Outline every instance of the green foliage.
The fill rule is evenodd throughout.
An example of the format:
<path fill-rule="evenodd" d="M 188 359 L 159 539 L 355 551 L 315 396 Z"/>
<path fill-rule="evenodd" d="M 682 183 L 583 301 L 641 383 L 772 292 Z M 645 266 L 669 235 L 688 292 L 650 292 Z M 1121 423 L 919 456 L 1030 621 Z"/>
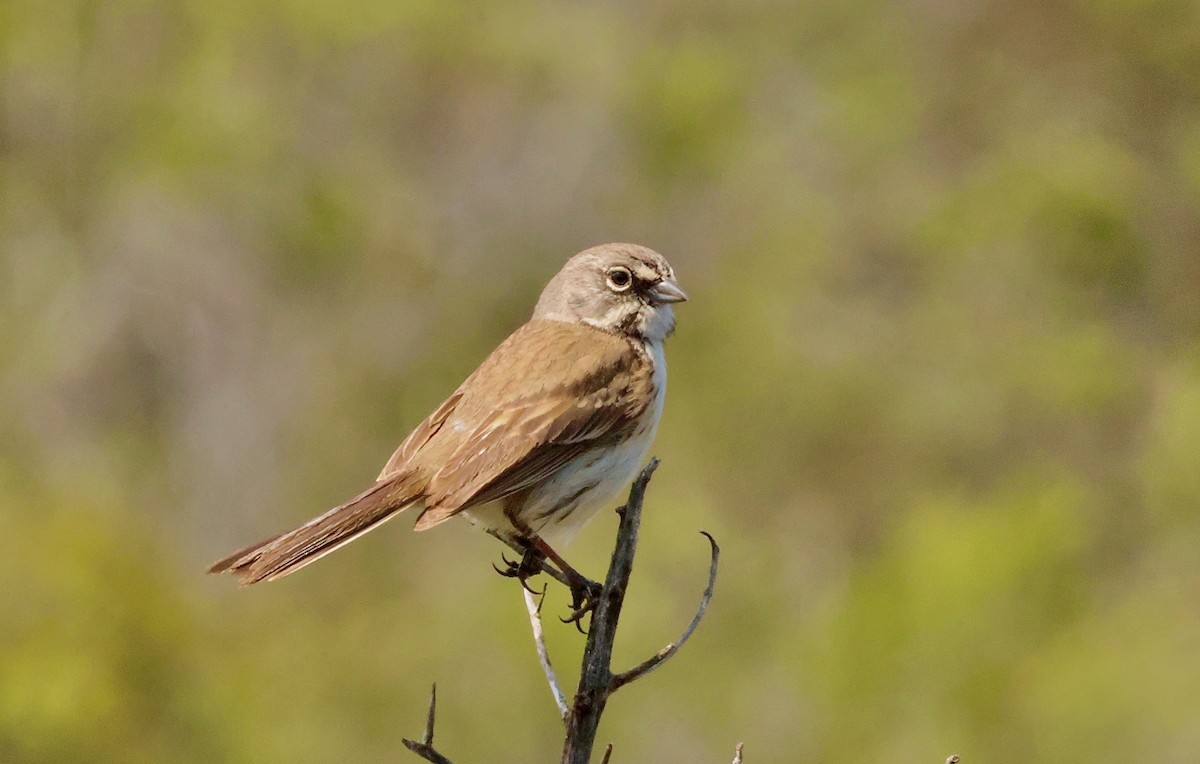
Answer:
<path fill-rule="evenodd" d="M 666 253 L 691 296 L 669 347 L 671 387 L 617 663 L 638 661 L 678 634 L 703 586 L 706 528 L 723 544 L 723 567 L 709 619 L 673 664 L 614 700 L 601 731 L 620 761 L 726 761 L 741 739 L 751 761 L 1030 761 L 1193 761 L 1199 756 L 1200 446 L 1200 16 L 1195 3 L 1172 0 L 1084 3 L 544 3 L 324 2 L 15 2 L 0 7 L 0 581 L 0 761 L 393 761 L 422 726 L 429 682 L 439 682 L 439 744 L 459 761 L 552 760 L 562 730 L 534 658 L 517 589 L 489 571 L 499 546 L 463 526 L 412 536 L 400 522 L 284 582 L 243 591 L 200 573 L 209 560 L 342 500 L 372 479 L 396 442 L 528 313 L 539 287 L 569 253 L 604 240 L 636 240 Z M 603 568 L 614 523 L 603 517 L 568 550 L 585 571 Z M 551 651 L 569 686 L 582 643 L 572 630 L 550 626 Z"/>

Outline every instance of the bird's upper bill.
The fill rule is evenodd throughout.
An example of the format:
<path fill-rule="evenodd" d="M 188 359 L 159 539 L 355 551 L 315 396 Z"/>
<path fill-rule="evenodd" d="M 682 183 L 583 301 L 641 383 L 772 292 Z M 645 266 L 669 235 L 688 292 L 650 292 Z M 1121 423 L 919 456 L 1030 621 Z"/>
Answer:
<path fill-rule="evenodd" d="M 687 301 L 689 296 L 686 293 L 675 281 L 671 279 L 664 278 L 650 289 L 648 293 L 652 301 L 657 304 L 666 304 Z"/>

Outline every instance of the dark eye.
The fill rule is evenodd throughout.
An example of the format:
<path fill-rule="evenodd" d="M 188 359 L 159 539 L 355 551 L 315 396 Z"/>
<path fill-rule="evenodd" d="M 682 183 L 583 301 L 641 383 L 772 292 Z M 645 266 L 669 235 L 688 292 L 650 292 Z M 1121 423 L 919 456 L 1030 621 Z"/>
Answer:
<path fill-rule="evenodd" d="M 608 284 L 614 291 L 623 291 L 629 288 L 632 283 L 632 276 L 629 270 L 623 267 L 613 267 L 607 273 L 607 278 Z"/>

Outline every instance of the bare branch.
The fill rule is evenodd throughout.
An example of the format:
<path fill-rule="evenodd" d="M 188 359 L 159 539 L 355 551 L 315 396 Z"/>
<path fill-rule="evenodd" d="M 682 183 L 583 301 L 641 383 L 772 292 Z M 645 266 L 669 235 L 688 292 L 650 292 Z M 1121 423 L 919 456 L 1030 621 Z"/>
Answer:
<path fill-rule="evenodd" d="M 550 661 L 540 614 L 541 601 L 522 581 L 524 598 L 540 663 L 566 727 L 562 764 L 589 764 L 599 722 L 609 696 L 619 688 L 642 677 L 676 654 L 696 630 L 711 600 L 717 575 L 720 550 L 714 538 L 702 530 L 711 547 L 711 561 L 708 581 L 695 614 L 679 639 L 629 671 L 616 675 L 611 672 L 612 652 L 619 618 L 631 577 L 646 489 L 660 461 L 653 457 L 633 482 L 626 504 L 617 510 L 620 518 L 616 541 L 604 583 L 594 597 L 589 593 L 590 626 L 584 651 L 578 686 L 572 701 L 568 703 Z M 419 744 L 405 739 L 405 745 L 429 761 L 449 762 L 433 748 L 434 698 L 432 700 L 425 739 Z M 561 559 L 541 550 L 557 562 L 557 566 L 542 560 L 542 570 L 571 589 L 579 585 L 563 572 L 569 569 Z M 518 543 L 493 533 L 525 558 L 527 550 Z M 609 743 L 603 757 L 603 764 L 608 764 L 613 750 Z M 741 743 L 736 748 L 735 764 L 741 764 Z"/>
<path fill-rule="evenodd" d="M 711 559 L 709 577 L 697 611 L 679 639 L 675 643 L 670 643 L 655 655 L 627 671 L 614 676 L 610 684 L 610 694 L 622 686 L 638 679 L 656 668 L 678 652 L 695 631 L 703 617 L 712 597 L 717 576 L 720 549 L 715 540 L 708 532 L 701 531 L 711 545 Z"/>
<path fill-rule="evenodd" d="M 606 749 L 602 759 L 601 764 L 609 764 L 613 748 L 612 742 L 606 745 Z"/>
<path fill-rule="evenodd" d="M 598 725 L 608 697 L 612 680 L 611 657 L 618 620 L 631 573 L 646 488 L 660 461 L 653 457 L 634 482 L 626 505 L 618 510 L 620 521 L 616 543 L 602 590 L 593 612 L 584 652 L 578 686 L 567 722 L 567 735 L 564 743 L 562 764 L 588 764 Z"/>
<path fill-rule="evenodd" d="M 744 743 L 739 742 L 735 747 L 735 756 L 731 764 L 743 764 L 743 749 Z"/>
<path fill-rule="evenodd" d="M 534 595 L 524 588 L 522 590 L 528 613 L 539 660 L 562 719 L 565 721 L 570 711 L 564 694 L 558 682 L 556 674 L 552 666 L 545 642 L 544 633 L 540 614 L 541 602 L 534 599 Z M 542 595 L 544 600 L 545 589 Z"/>
<path fill-rule="evenodd" d="M 410 750 L 422 758 L 435 764 L 452 764 L 452 762 L 433 748 L 433 741 L 436 706 L 436 683 L 432 685 L 430 703 L 428 711 L 426 728 L 422 740 L 418 742 L 406 738 L 401 741 Z"/>

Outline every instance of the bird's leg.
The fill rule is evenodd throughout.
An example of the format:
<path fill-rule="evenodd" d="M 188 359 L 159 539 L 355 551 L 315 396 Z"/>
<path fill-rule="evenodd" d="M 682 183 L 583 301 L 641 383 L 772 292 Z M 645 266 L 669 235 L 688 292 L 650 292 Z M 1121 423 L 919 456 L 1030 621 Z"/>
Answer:
<path fill-rule="evenodd" d="M 517 578 L 523 587 L 532 594 L 542 594 L 534 590 L 528 585 L 527 580 L 542 571 L 545 555 L 532 545 L 526 545 L 520 562 L 512 561 L 502 554 L 502 560 L 505 565 L 503 569 L 493 564 L 494 569 L 504 577 Z"/>
<path fill-rule="evenodd" d="M 536 536 L 531 539 L 532 546 L 544 559 L 548 559 L 557 565 L 567 579 L 572 596 L 572 611 L 567 618 L 561 619 L 566 623 L 574 623 L 580 631 L 584 631 L 581 625 L 582 618 L 594 610 L 602 592 L 602 585 L 582 575 L 569 564 L 542 539 Z"/>

